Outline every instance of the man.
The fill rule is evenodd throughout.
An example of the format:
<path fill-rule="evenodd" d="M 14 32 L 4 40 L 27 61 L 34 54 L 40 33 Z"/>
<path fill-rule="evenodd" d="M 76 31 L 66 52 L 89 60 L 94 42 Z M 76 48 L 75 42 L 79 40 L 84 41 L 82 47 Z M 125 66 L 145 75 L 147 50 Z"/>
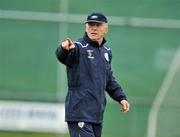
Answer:
<path fill-rule="evenodd" d="M 87 21 L 85 23 L 86 30 L 83 37 L 74 42 L 69 38 L 63 42 L 56 50 L 56 55 L 58 59 L 61 63 L 65 64 L 67 69 L 68 85 L 68 92 L 66 97 L 65 106 L 66 111 L 65 118 L 67 122 L 70 134 L 71 137 L 101 137 L 103 115 L 106 103 L 105 91 L 116 101 L 120 103 L 121 108 L 123 112 L 129 112 L 129 104 L 127 100 L 126 96 L 121 87 L 114 78 L 112 74 L 111 67 L 111 62 L 112 56 L 110 48 L 107 45 L 106 41 L 104 37 L 108 30 L 108 22 L 106 17 L 101 13 L 92 13 L 87 17 Z"/>

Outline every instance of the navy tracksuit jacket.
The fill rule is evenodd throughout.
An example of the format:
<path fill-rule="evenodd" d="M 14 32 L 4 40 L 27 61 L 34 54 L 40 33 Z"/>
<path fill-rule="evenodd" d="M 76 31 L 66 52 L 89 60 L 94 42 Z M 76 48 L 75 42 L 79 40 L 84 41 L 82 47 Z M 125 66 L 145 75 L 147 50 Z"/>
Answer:
<path fill-rule="evenodd" d="M 102 123 L 103 118 L 103 114 L 106 104 L 105 90 L 115 101 L 119 102 L 124 99 L 126 99 L 126 96 L 121 87 L 114 78 L 112 74 L 111 67 L 111 62 L 112 56 L 110 48 L 106 45 L 106 41 L 104 38 L 102 45 L 99 46 L 97 43 L 90 40 L 86 33 L 85 33 L 84 37 L 79 39 L 75 43 L 75 48 L 69 51 L 65 50 L 61 46 L 57 48 L 56 53 L 57 58 L 61 63 L 65 64 L 67 69 L 68 85 L 68 91 L 65 102 L 65 113 L 66 111 L 65 117 L 66 121 L 80 121 L 96 123 Z"/>

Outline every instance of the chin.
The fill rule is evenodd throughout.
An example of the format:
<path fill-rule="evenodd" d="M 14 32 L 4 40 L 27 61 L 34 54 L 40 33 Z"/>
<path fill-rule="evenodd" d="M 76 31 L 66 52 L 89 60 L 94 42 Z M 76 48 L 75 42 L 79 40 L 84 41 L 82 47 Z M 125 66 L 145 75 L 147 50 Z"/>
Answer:
<path fill-rule="evenodd" d="M 91 37 L 91 40 L 95 42 L 99 41 L 98 40 L 97 38 Z"/>
<path fill-rule="evenodd" d="M 90 39 L 94 42 L 98 42 L 98 40 L 96 39 Z"/>

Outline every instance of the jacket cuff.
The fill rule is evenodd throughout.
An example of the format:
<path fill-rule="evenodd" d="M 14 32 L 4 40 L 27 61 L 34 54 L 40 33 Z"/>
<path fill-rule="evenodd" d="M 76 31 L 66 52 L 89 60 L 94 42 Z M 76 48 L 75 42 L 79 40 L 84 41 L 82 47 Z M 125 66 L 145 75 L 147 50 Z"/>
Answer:
<path fill-rule="evenodd" d="M 70 51 L 63 48 L 62 47 L 61 45 L 60 49 L 61 47 L 61 52 L 65 54 L 68 54 L 69 52 Z"/>
<path fill-rule="evenodd" d="M 119 97 L 119 102 L 120 104 L 122 100 L 127 100 L 127 97 Z"/>

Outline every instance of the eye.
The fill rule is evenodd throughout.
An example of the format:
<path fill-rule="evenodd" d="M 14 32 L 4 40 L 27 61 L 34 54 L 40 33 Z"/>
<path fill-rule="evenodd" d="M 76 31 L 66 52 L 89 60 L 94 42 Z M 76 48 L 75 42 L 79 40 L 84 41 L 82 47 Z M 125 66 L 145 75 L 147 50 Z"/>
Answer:
<path fill-rule="evenodd" d="M 87 24 L 90 26 L 97 26 L 98 27 L 102 25 L 101 23 L 91 22 Z"/>

